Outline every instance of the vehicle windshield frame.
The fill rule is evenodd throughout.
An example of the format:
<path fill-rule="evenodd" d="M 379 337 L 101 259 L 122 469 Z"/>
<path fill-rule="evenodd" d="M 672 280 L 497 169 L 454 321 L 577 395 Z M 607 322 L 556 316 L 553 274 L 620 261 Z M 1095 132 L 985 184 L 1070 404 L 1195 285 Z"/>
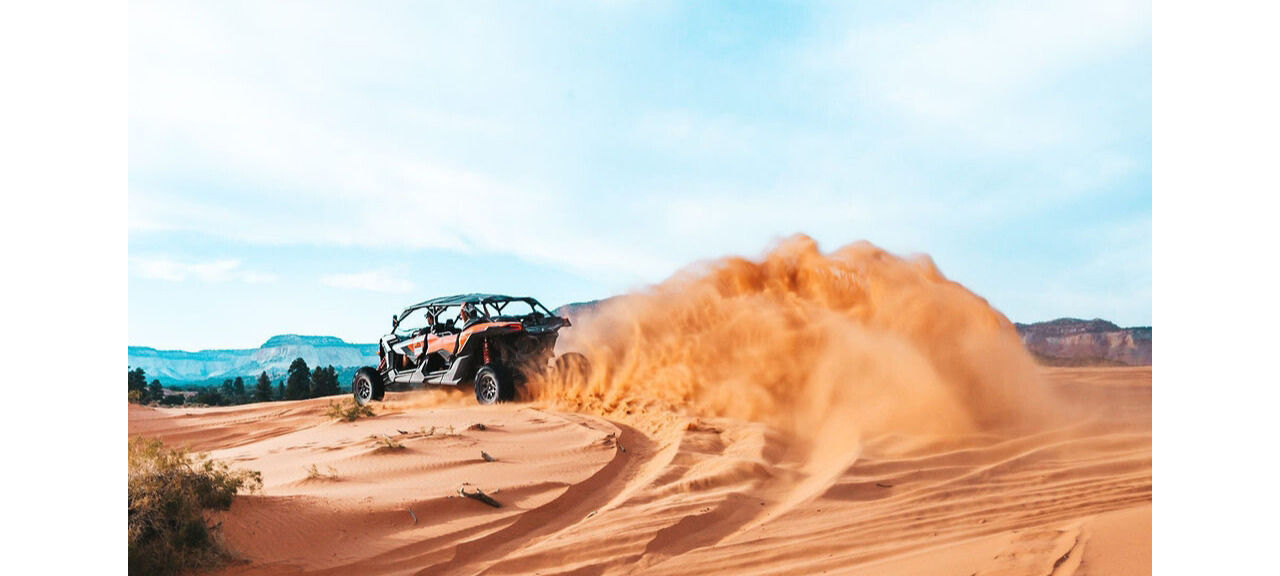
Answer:
<path fill-rule="evenodd" d="M 401 331 L 400 326 L 414 314 L 422 310 L 427 307 L 412 307 L 402 312 L 397 318 L 392 328 L 391 334 L 401 338 L 410 336 L 423 329 L 430 330 L 434 327 L 431 323 L 416 327 L 411 330 Z M 427 309 L 427 313 L 433 315 L 438 321 L 438 314 Z"/>

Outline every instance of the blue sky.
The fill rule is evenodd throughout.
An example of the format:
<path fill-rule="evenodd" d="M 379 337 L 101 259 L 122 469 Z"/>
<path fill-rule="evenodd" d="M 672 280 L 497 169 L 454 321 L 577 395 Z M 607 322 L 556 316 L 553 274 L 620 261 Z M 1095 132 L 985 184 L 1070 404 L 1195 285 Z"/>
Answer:
<path fill-rule="evenodd" d="M 780 236 L 808 233 L 829 250 L 863 238 L 900 254 L 928 253 L 948 276 L 964 284 L 1018 322 L 1068 316 L 1103 317 L 1127 326 L 1151 323 L 1151 19 L 1149 2 L 678 3 L 617 1 L 537 3 L 131 2 L 129 29 L 129 343 L 167 348 L 255 347 L 276 333 L 328 334 L 359 342 L 375 341 L 403 305 L 447 292 L 490 291 L 536 295 L 548 306 L 608 296 L 661 280 L 687 263 L 731 254 L 758 255 Z"/>

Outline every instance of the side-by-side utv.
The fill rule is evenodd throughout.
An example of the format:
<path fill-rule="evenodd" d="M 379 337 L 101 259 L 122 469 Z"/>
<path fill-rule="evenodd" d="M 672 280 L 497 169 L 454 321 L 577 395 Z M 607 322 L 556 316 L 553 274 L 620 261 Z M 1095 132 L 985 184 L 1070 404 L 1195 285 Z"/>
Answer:
<path fill-rule="evenodd" d="M 465 294 L 432 299 L 410 306 L 392 319 L 392 331 L 379 340 L 379 368 L 364 367 L 357 371 L 352 384 L 355 400 L 362 405 L 381 399 L 386 389 L 405 389 L 428 385 L 455 385 L 473 384 L 477 401 L 483 405 L 515 399 L 517 385 L 530 371 L 546 369 L 552 362 L 558 330 L 572 325 L 568 319 L 554 315 L 535 299 L 491 294 Z M 586 365 L 580 354 L 568 353 L 555 360 L 557 365 L 571 365 L 579 369 Z"/>

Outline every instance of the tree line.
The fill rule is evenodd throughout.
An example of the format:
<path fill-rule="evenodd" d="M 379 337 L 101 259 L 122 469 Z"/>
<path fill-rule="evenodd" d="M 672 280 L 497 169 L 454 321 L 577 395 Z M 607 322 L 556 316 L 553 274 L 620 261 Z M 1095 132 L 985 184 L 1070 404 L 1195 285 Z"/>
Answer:
<path fill-rule="evenodd" d="M 158 378 L 148 383 L 144 368 L 129 369 L 129 402 L 170 406 L 183 405 L 235 405 L 256 402 L 294 400 L 335 395 L 349 391 L 339 385 L 340 376 L 334 366 L 310 368 L 302 357 L 298 357 L 291 363 L 285 378 L 274 383 L 264 370 L 258 377 L 252 388 L 248 388 L 243 378 L 226 379 L 220 386 L 197 388 L 194 395 L 185 394 L 173 387 L 168 393 Z"/>

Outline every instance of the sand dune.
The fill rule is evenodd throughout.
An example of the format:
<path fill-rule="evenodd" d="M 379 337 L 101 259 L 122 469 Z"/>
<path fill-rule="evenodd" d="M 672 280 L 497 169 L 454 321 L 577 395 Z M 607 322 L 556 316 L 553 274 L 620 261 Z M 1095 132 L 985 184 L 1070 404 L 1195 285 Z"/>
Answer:
<path fill-rule="evenodd" d="M 927 257 L 901 259 L 864 242 L 825 254 L 803 236 L 784 241 L 758 261 L 735 258 L 700 264 L 652 288 L 612 300 L 572 330 L 560 344 L 583 352 L 593 365 L 589 375 L 534 376 L 521 403 L 482 408 L 460 390 L 390 394 L 376 417 L 347 424 L 326 418 L 324 400 L 203 409 L 130 409 L 130 434 L 154 436 L 262 471 L 265 494 L 240 498 L 221 518 L 228 543 L 248 561 L 224 571 L 229 574 L 688 574 L 1130 574 L 1150 572 L 1151 466 L 1151 368 L 1037 369 L 1007 318 L 959 284 L 946 279 Z M 498 509 L 457 494 L 465 483 L 502 502 Z"/>
<path fill-rule="evenodd" d="M 726 418 L 651 418 L 645 431 L 633 423 L 558 411 L 537 403 L 478 408 L 464 394 L 433 391 L 391 394 L 377 417 L 346 424 L 324 416 L 325 399 L 197 410 L 129 407 L 129 433 L 185 445 L 263 472 L 264 493 L 240 498 L 221 518 L 227 543 L 247 561 L 222 571 L 226 574 L 468 574 L 589 573 L 1130 574 L 1150 572 L 1151 486 L 1150 368 L 1045 369 L 1046 383 L 1076 415 L 1070 422 L 1024 434 L 886 435 L 865 442 L 854 461 L 838 464 L 838 472 L 817 471 L 789 433 L 766 424 Z M 493 495 L 504 507 L 495 509 L 456 494 L 465 481 Z M 399 441 L 403 450 L 379 450 L 383 434 Z M 321 477 L 308 478 L 313 463 Z"/>

